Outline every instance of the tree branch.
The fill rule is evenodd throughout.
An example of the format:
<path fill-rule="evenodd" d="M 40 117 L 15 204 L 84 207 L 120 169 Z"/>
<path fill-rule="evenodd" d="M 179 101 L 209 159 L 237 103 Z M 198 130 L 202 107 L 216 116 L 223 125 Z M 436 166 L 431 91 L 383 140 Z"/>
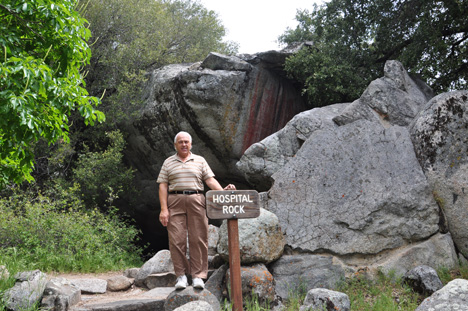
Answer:
<path fill-rule="evenodd" d="M 415 39 L 411 38 L 404 41 L 397 45 L 392 49 L 386 52 L 383 57 L 378 58 L 375 62 L 377 63 L 381 63 L 387 61 L 393 55 L 404 48 L 411 44 L 414 40 Z"/>
<path fill-rule="evenodd" d="M 37 36 L 43 41 L 45 41 L 43 36 L 42 35 L 38 33 L 28 25 L 26 20 L 25 20 L 15 11 L 14 11 L 7 7 L 1 4 L 0 5 L 0 9 L 2 9 L 6 11 L 10 14 L 14 16 L 15 16 L 16 20 L 17 18 L 21 24 L 31 32 L 35 34 Z"/>

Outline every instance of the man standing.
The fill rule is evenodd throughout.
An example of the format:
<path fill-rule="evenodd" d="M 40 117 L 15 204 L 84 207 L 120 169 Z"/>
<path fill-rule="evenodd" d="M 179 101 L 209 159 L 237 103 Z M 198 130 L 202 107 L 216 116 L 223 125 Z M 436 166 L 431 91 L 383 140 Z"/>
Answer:
<path fill-rule="evenodd" d="M 159 184 L 159 197 L 161 208 L 159 219 L 163 226 L 167 226 L 169 237 L 169 248 L 177 277 L 176 289 L 185 289 L 188 284 L 186 275 L 192 275 L 194 288 L 204 288 L 203 279 L 207 279 L 208 263 L 208 220 L 206 213 L 203 181 L 211 190 L 223 190 L 219 182 L 215 179 L 212 171 L 204 158 L 191 153 L 192 137 L 186 132 L 179 132 L 174 139 L 174 145 L 177 153 L 165 160 L 157 180 Z M 190 255 L 190 260 L 186 258 L 187 244 L 187 232 L 189 241 Z M 225 190 L 236 190 L 234 185 L 230 184 L 223 189 Z"/>

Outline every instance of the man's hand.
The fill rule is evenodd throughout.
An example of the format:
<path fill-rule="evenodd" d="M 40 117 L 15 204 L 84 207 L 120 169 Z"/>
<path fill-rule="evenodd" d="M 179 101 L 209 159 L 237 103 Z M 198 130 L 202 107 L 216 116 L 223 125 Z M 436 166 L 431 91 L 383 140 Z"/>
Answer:
<path fill-rule="evenodd" d="M 169 213 L 167 209 L 163 210 L 161 210 L 159 218 L 160 221 L 163 226 L 166 227 L 168 223 L 169 219 Z"/>
<path fill-rule="evenodd" d="M 224 189 L 225 190 L 236 190 L 236 189 L 235 185 L 231 184 L 227 185 Z"/>
<path fill-rule="evenodd" d="M 168 193 L 168 184 L 166 183 L 160 183 L 159 188 L 159 197 L 161 210 L 160 214 L 159 219 L 163 226 L 166 227 L 168 223 L 169 219 L 169 213 L 167 205 Z"/>
<path fill-rule="evenodd" d="M 223 188 L 222 187 L 219 183 L 214 177 L 211 177 L 207 179 L 206 178 L 205 182 L 211 190 L 236 190 L 236 189 L 235 185 L 231 184 L 230 184 Z"/>

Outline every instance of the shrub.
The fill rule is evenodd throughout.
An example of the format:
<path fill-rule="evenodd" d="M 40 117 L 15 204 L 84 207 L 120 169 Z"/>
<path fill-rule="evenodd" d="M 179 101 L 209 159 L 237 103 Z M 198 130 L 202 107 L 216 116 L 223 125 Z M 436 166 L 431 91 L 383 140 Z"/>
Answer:
<path fill-rule="evenodd" d="M 21 259 L 26 265 L 28 269 L 40 269 L 44 271 L 60 271 L 91 272 L 115 270 L 130 266 L 141 265 L 140 256 L 142 252 L 135 244 L 139 233 L 132 225 L 119 218 L 112 209 L 106 214 L 96 209 L 92 210 L 84 209 L 80 200 L 76 198 L 51 199 L 45 195 L 29 196 L 25 194 L 15 194 L 0 200 L 0 263 L 8 267 L 13 260 Z"/>
<path fill-rule="evenodd" d="M 122 160 L 123 156 L 122 154 L 125 144 L 124 138 L 120 131 L 116 130 L 106 134 L 109 140 L 109 144 L 106 150 L 102 152 L 91 152 L 85 147 L 85 152 L 80 155 L 77 163 L 77 167 L 73 170 L 73 180 L 81 185 L 79 190 L 82 199 L 87 207 L 98 207 L 102 210 L 106 210 L 113 205 L 113 201 L 119 197 L 124 192 L 128 194 L 132 190 L 131 185 L 133 177 L 133 170 L 125 166 Z"/>

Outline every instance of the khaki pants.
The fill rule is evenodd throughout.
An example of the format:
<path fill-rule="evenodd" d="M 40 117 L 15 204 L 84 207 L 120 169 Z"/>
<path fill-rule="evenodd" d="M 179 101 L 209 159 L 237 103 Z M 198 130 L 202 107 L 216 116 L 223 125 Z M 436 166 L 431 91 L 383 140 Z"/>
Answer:
<path fill-rule="evenodd" d="M 203 194 L 184 195 L 185 194 L 169 194 L 168 199 L 168 208 L 170 215 L 167 227 L 169 238 L 169 247 L 176 275 L 178 276 L 185 275 L 192 275 L 193 278 L 197 277 L 207 279 L 208 263 L 208 219 L 206 215 L 205 202 L 205 198 Z M 190 260 L 186 258 L 187 248 L 187 231 L 188 233 Z"/>

